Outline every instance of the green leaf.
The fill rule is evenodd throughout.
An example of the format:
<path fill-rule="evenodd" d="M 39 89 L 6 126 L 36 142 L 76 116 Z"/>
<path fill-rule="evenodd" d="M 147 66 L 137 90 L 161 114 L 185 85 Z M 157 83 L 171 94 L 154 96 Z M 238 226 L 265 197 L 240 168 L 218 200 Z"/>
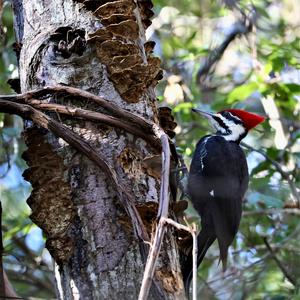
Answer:
<path fill-rule="evenodd" d="M 190 102 L 185 102 L 181 103 L 177 105 L 176 106 L 173 110 L 174 113 L 181 112 L 188 114 L 192 111 L 190 110 L 195 106 Z"/>
<path fill-rule="evenodd" d="M 300 94 L 300 85 L 292 83 L 293 84 L 284 84 L 285 87 L 291 92 L 295 94 Z"/>
<path fill-rule="evenodd" d="M 253 169 L 251 172 L 251 176 L 253 176 L 263 171 L 268 170 L 270 166 L 270 162 L 266 161 L 263 161 L 254 168 Z"/>
<path fill-rule="evenodd" d="M 246 99 L 248 97 L 254 92 L 258 90 L 259 87 L 257 83 L 255 82 L 250 82 L 250 83 L 242 85 L 236 88 L 228 95 L 226 103 L 231 104 L 237 101 L 241 101 Z"/>

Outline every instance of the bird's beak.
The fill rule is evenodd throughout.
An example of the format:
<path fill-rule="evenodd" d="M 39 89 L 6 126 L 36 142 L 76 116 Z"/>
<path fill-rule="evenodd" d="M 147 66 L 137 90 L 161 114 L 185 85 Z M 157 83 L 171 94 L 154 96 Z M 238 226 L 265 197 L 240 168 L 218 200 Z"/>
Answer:
<path fill-rule="evenodd" d="M 200 114 L 207 119 L 210 120 L 213 118 L 214 114 L 212 113 L 203 111 L 199 109 L 192 108 L 192 111 L 196 113 Z"/>

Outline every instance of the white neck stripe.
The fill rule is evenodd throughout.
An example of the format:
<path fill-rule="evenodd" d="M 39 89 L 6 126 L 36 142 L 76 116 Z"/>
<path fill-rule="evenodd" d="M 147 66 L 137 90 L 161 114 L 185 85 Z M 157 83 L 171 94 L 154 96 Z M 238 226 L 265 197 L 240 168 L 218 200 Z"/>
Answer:
<path fill-rule="evenodd" d="M 220 114 L 218 114 L 218 117 L 221 118 L 221 119 L 227 127 L 228 129 L 227 133 L 225 133 L 222 131 L 221 130 L 221 135 L 228 141 L 238 141 L 241 137 L 241 136 L 245 134 L 246 131 L 242 124 L 237 124 L 227 119 Z"/>

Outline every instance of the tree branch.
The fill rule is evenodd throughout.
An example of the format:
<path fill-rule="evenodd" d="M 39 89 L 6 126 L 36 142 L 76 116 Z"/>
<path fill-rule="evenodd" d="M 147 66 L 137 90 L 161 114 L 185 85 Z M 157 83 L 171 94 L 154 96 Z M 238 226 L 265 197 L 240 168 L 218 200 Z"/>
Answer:
<path fill-rule="evenodd" d="M 197 260 L 197 237 L 194 231 L 186 226 L 179 224 L 168 218 L 169 204 L 169 185 L 170 163 L 170 149 L 167 135 L 158 127 L 155 130 L 157 136 L 160 136 L 162 145 L 162 173 L 161 178 L 160 199 L 158 212 L 157 217 L 158 223 L 155 232 L 153 242 L 150 249 L 147 260 L 144 273 L 139 295 L 139 300 L 146 300 L 148 296 L 151 286 L 159 254 L 163 240 L 166 229 L 166 225 L 169 224 L 181 229 L 186 230 L 193 235 L 193 299 L 196 299 L 196 284 Z"/>
<path fill-rule="evenodd" d="M 3 250 L 4 252 L 2 237 L 2 209 L 1 198 L 0 200 L 0 298 L 3 296 L 5 296 L 5 289 L 4 276 L 3 259 Z"/>
<path fill-rule="evenodd" d="M 145 268 L 142 282 L 139 295 L 139 300 L 146 300 L 148 296 L 151 286 L 158 257 L 161 247 L 166 228 L 165 227 L 165 223 L 163 220 L 168 217 L 169 199 L 169 183 L 170 161 L 170 151 L 168 139 L 167 135 L 159 128 L 157 126 L 156 130 L 156 134 L 160 137 L 162 145 L 162 165 L 161 180 L 160 195 L 160 199 L 157 217 L 158 221 L 154 237 L 154 239 L 149 252 Z"/>
<path fill-rule="evenodd" d="M 134 204 L 132 197 L 126 191 L 124 187 L 120 186 L 120 180 L 115 172 L 99 154 L 95 151 L 93 147 L 79 136 L 76 134 L 66 126 L 50 118 L 50 117 L 26 104 L 19 104 L 14 102 L 2 100 L 0 103 L 0 110 L 7 113 L 17 114 L 26 119 L 31 120 L 36 124 L 44 128 L 49 130 L 59 137 L 66 141 L 67 143 L 86 156 L 104 171 L 110 180 L 116 191 L 126 211 L 131 218 L 134 229 L 135 232 L 140 239 L 144 241 L 149 241 L 149 237 L 141 218 Z"/>
<path fill-rule="evenodd" d="M 0 100 L 15 101 L 19 103 L 25 103 L 31 99 L 39 99 L 43 97 L 57 95 L 67 95 L 80 98 L 97 104 L 104 108 L 109 112 L 121 119 L 124 119 L 138 125 L 147 132 L 153 133 L 152 123 L 148 121 L 143 118 L 121 108 L 108 100 L 96 95 L 80 89 L 68 86 L 57 85 L 55 86 L 49 86 L 38 89 L 21 94 L 13 95 L 0 95 Z"/>
<path fill-rule="evenodd" d="M 4 270 L 3 263 L 3 256 L 4 250 L 3 246 L 2 233 L 2 205 L 0 200 L 0 299 L 22 299 L 18 297 L 10 283 Z"/>
<path fill-rule="evenodd" d="M 242 141 L 241 145 L 252 151 L 259 153 L 268 161 L 270 162 L 281 175 L 283 179 L 285 179 L 288 183 L 290 187 L 292 194 L 297 202 L 297 205 L 300 209 L 300 196 L 297 190 L 297 188 L 294 182 L 291 178 L 289 173 L 284 171 L 279 163 L 268 156 L 264 151 L 256 149 L 247 144 L 243 142 Z"/>
<path fill-rule="evenodd" d="M 295 279 L 290 275 L 285 267 L 278 258 L 273 250 L 266 237 L 264 237 L 263 240 L 266 246 L 270 253 L 272 258 L 273 258 L 277 265 L 284 275 L 290 282 L 294 286 L 296 286 L 297 283 Z"/>
<path fill-rule="evenodd" d="M 157 217 L 158 221 L 161 217 L 168 217 L 169 207 L 169 187 L 170 165 L 170 156 L 171 156 L 169 144 L 169 139 L 167 135 L 158 127 L 156 129 L 156 135 L 160 137 L 162 146 L 162 171 L 161 178 L 160 199 Z"/>
<path fill-rule="evenodd" d="M 160 140 L 155 136 L 148 134 L 143 130 L 136 126 L 132 126 L 129 122 L 122 120 L 122 121 L 117 118 L 98 112 L 96 112 L 75 107 L 70 107 L 63 105 L 52 103 L 47 103 L 37 100 L 26 100 L 26 102 L 32 106 L 37 109 L 56 112 L 57 113 L 66 115 L 77 118 L 86 120 L 99 122 L 103 123 L 112 127 L 123 129 L 128 132 L 143 139 L 153 146 L 159 149 L 161 148 Z"/>
<path fill-rule="evenodd" d="M 216 48 L 211 51 L 209 55 L 201 66 L 197 73 L 197 75 L 196 79 L 198 83 L 202 83 L 204 77 L 209 73 L 211 69 L 222 56 L 225 51 L 231 42 L 238 36 L 242 34 L 246 34 L 250 32 L 252 27 L 252 24 L 246 24 L 246 20 L 247 21 L 249 22 L 248 18 L 243 21 L 239 21 L 235 24 L 232 26 L 234 26 L 232 30 L 226 37 L 222 43 Z"/>
<path fill-rule="evenodd" d="M 5 153 L 6 159 L 7 167 L 4 173 L 0 175 L 0 179 L 4 178 L 7 175 L 11 168 L 12 162 L 11 162 L 9 150 L 7 144 L 9 143 L 6 143 L 4 139 L 3 134 L 4 133 L 0 132 L 1 143 L 3 147 Z"/>
<path fill-rule="evenodd" d="M 192 235 L 193 241 L 193 249 L 192 253 L 193 259 L 193 295 L 192 299 L 195 300 L 197 299 L 197 255 L 198 251 L 197 238 L 197 234 L 198 234 L 196 225 L 194 222 L 191 227 L 180 224 L 169 218 L 166 219 L 164 219 L 165 222 L 171 225 L 179 230 L 183 230 L 188 232 Z"/>
<path fill-rule="evenodd" d="M 243 216 L 264 215 L 273 214 L 284 214 L 299 215 L 300 217 L 300 209 L 296 208 L 287 208 L 285 209 L 266 209 L 251 211 L 245 211 L 243 212 Z"/>

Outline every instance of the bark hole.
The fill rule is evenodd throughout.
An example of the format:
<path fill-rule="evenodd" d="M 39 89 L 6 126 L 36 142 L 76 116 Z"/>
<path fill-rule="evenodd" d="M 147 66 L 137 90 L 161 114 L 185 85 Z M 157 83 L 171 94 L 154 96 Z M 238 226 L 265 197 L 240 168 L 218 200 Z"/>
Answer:
<path fill-rule="evenodd" d="M 55 33 L 50 36 L 50 41 L 57 42 L 54 46 L 54 51 L 59 53 L 62 57 L 66 59 L 70 57 L 71 57 L 72 54 L 77 54 L 78 56 L 82 56 L 86 48 L 85 31 L 86 30 L 78 29 L 73 29 L 70 27 L 59 27 L 55 32 Z"/>

